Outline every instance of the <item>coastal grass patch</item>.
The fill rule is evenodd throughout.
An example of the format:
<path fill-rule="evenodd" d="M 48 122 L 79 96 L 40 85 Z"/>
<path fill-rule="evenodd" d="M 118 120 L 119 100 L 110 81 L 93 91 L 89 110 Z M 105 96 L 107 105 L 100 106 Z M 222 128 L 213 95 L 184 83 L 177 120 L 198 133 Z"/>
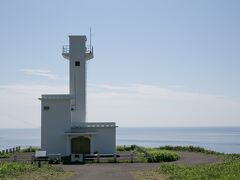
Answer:
<path fill-rule="evenodd" d="M 165 163 L 160 166 L 159 170 L 159 174 L 162 174 L 166 175 L 170 179 L 178 179 L 182 180 L 189 179 L 197 179 L 201 180 L 206 179 L 204 180 L 211 179 L 239 179 L 240 175 L 240 161 L 231 161 L 233 162 L 228 162 L 219 164 L 203 165 L 187 166 L 183 166 L 171 164 L 167 164 Z"/>
<path fill-rule="evenodd" d="M 62 168 L 52 166 L 45 164 L 40 168 L 35 164 L 26 163 L 10 162 L 3 162 L 1 163 L 0 164 L 0 179 L 67 179 L 69 178 L 71 174 L 69 173 L 64 172 Z"/>
<path fill-rule="evenodd" d="M 210 150 L 208 150 L 204 148 L 196 146 L 175 146 L 165 145 L 167 146 L 163 146 L 156 148 L 158 149 L 165 150 L 176 151 L 180 151 L 195 152 L 199 152 L 209 154 L 213 154 L 220 155 L 224 153 L 222 153 Z"/>
<path fill-rule="evenodd" d="M 170 163 L 161 163 L 159 168 L 154 170 L 146 171 L 138 171 L 134 172 L 134 175 L 135 179 L 139 180 L 148 179 L 169 179 L 186 180 L 197 179 L 195 180 L 222 179 L 239 179 L 240 175 L 240 154 L 226 154 L 221 156 L 225 157 L 224 158 L 224 159 L 225 160 L 220 163 L 200 165 L 178 165 Z"/>

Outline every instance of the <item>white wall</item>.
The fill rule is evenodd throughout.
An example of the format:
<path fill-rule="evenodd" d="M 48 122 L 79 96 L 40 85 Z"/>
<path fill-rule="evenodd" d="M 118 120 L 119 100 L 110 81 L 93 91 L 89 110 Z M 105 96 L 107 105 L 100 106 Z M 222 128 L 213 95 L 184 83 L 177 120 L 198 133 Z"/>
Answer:
<path fill-rule="evenodd" d="M 91 153 L 97 152 L 103 154 L 114 154 L 116 149 L 116 127 L 94 127 L 90 128 L 81 128 L 73 129 L 72 132 L 80 132 L 85 133 L 90 132 L 96 133 L 90 136 L 91 142 Z"/>
<path fill-rule="evenodd" d="M 106 128 L 96 128 L 96 135 L 93 136 L 93 148 L 94 152 L 97 151 L 98 153 L 105 154 L 114 154 L 116 151 L 116 128 L 114 127 L 108 127 Z"/>
<path fill-rule="evenodd" d="M 66 152 L 67 138 L 64 133 L 70 131 L 70 99 L 42 99 L 42 102 L 41 106 L 42 110 L 41 117 L 42 115 L 41 128 L 41 149 L 47 151 L 47 154 L 54 153 L 61 153 L 62 155 L 66 155 Z M 49 106 L 50 110 L 44 110 L 44 106 Z"/>
<path fill-rule="evenodd" d="M 85 122 L 86 120 L 86 63 L 85 56 L 86 48 L 85 44 L 86 40 L 86 36 L 69 36 L 70 54 L 70 58 L 69 62 L 70 64 L 69 68 L 70 76 L 70 94 L 72 98 L 71 101 L 71 105 L 74 109 L 75 110 L 71 111 L 71 118 L 72 122 Z M 80 66 L 76 66 L 75 64 L 76 60 L 80 62 Z"/>

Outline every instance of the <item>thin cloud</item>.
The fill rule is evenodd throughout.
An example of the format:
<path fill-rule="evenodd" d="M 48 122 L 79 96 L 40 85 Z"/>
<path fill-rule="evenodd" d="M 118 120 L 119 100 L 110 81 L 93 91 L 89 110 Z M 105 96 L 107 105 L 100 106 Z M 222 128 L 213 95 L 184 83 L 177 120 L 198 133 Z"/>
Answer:
<path fill-rule="evenodd" d="M 52 80 L 65 80 L 68 78 L 64 77 L 60 77 L 59 75 L 53 73 L 49 70 L 37 69 L 20 69 L 19 71 L 27 75 L 38 76 L 46 78 Z"/>
<path fill-rule="evenodd" d="M 119 126 L 222 126 L 226 125 L 231 126 L 239 126 L 240 110 L 240 104 L 239 100 L 233 99 L 219 95 L 191 92 L 176 89 L 172 89 L 148 84 L 126 84 L 122 85 L 102 84 L 98 84 L 90 83 L 87 89 L 87 120 L 96 122 L 103 121 L 116 121 Z M 19 127 L 23 128 L 29 126 L 25 123 L 21 123 L 21 119 L 27 122 L 31 122 L 40 126 L 40 101 L 37 99 L 43 94 L 51 94 L 68 93 L 68 84 L 63 85 L 23 84 L 13 84 L 11 85 L 0 85 L 0 114 L 11 114 L 12 116 L 5 116 L 0 119 L 1 127 Z M 12 124 L 12 119 L 19 119 L 19 123 Z"/>

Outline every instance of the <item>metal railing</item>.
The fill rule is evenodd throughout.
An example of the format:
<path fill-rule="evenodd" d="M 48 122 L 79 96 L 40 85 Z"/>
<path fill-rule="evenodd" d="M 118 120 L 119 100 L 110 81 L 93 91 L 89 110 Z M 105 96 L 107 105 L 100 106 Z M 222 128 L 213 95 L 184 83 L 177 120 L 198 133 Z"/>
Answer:
<path fill-rule="evenodd" d="M 62 48 L 62 54 L 69 54 L 70 50 L 70 46 L 68 45 L 64 45 Z M 88 53 L 92 53 L 93 49 L 94 48 L 89 46 L 91 45 L 86 45 L 86 51 L 84 52 Z"/>
<path fill-rule="evenodd" d="M 77 128 L 80 127 L 116 127 L 116 126 L 115 122 L 85 122 L 83 123 L 77 123 L 73 126 Z"/>
<path fill-rule="evenodd" d="M 62 54 L 69 54 L 70 49 L 69 45 L 64 45 L 62 48 Z"/>

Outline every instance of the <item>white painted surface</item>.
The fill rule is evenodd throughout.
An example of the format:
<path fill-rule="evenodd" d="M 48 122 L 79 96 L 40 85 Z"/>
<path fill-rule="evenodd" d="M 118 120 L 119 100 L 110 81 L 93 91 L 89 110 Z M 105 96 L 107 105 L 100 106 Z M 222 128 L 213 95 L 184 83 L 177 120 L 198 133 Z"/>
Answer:
<path fill-rule="evenodd" d="M 47 154 L 52 154 L 61 153 L 62 155 L 66 155 L 66 143 L 67 139 L 65 135 L 64 136 L 64 132 L 69 132 L 71 124 L 70 119 L 70 100 L 68 99 L 42 99 L 42 108 L 41 135 L 41 149 L 47 151 Z M 50 110 L 44 110 L 44 106 L 48 106 Z"/>
<path fill-rule="evenodd" d="M 85 122 L 86 120 L 86 62 L 85 57 L 86 47 L 85 42 L 86 44 L 86 36 L 69 36 L 69 47 L 70 47 L 69 51 L 70 55 L 69 57 L 70 68 L 69 73 L 70 71 L 70 85 L 71 105 L 71 121 L 74 122 Z M 76 66 L 75 62 L 80 62 L 80 66 Z"/>
<path fill-rule="evenodd" d="M 113 154 L 117 151 L 115 150 L 116 146 L 116 129 L 115 127 L 107 128 L 103 128 L 99 127 L 101 128 L 92 128 L 96 130 L 96 135 L 92 136 L 93 146 L 93 153 L 96 152 L 100 153 L 101 154 Z"/>
<path fill-rule="evenodd" d="M 46 157 L 46 151 L 37 151 L 36 150 L 35 155 L 36 158 L 41 157 Z"/>
<path fill-rule="evenodd" d="M 116 126 L 112 127 L 87 127 L 73 128 L 71 129 L 71 133 L 65 133 L 68 138 L 68 142 L 69 142 L 67 149 L 68 149 L 67 152 L 70 153 L 71 151 L 71 147 L 70 145 L 71 139 L 76 137 L 81 136 L 87 137 L 90 139 L 91 145 L 90 149 L 91 154 L 95 153 L 96 152 L 103 154 L 113 154 L 117 151 L 115 150 L 116 146 Z"/>

